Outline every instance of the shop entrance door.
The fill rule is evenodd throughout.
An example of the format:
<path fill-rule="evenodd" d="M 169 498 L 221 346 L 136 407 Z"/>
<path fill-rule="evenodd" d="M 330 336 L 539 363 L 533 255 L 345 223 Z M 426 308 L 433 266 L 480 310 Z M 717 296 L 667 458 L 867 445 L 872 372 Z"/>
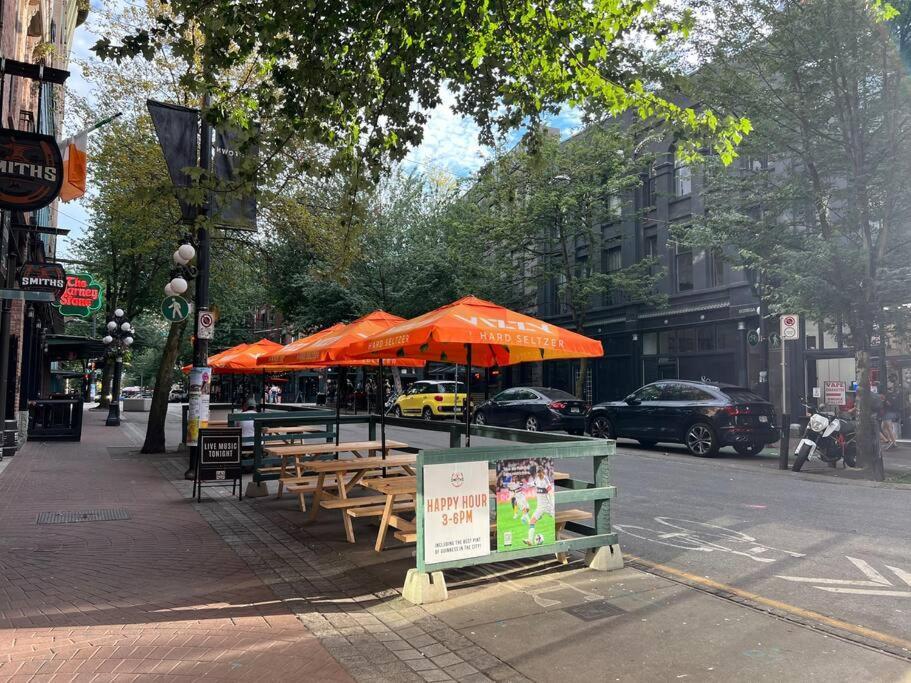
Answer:
<path fill-rule="evenodd" d="M 904 364 L 899 367 L 900 378 L 899 389 L 900 408 L 899 415 L 900 420 L 899 427 L 899 434 L 901 438 L 907 439 L 911 438 L 911 364 Z"/>
<path fill-rule="evenodd" d="M 656 381 L 670 379 L 679 379 L 678 361 L 677 358 L 661 357 L 647 358 L 643 360 L 643 384 L 648 384 Z"/>

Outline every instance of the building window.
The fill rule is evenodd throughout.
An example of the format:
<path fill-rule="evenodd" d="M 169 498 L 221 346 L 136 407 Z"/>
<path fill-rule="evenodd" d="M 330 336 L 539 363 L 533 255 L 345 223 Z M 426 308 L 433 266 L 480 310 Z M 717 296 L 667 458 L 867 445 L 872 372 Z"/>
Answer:
<path fill-rule="evenodd" d="M 723 285 L 725 281 L 724 272 L 724 260 L 723 251 L 720 249 L 713 249 L 711 253 L 711 278 L 712 286 L 719 286 Z"/>
<path fill-rule="evenodd" d="M 655 207 L 657 204 L 657 163 L 652 163 L 649 168 L 648 176 L 645 181 L 643 191 L 646 207 Z"/>
<path fill-rule="evenodd" d="M 714 326 L 704 325 L 697 328 L 697 351 L 704 352 L 715 350 L 715 331 Z"/>
<path fill-rule="evenodd" d="M 622 197 L 616 194 L 609 194 L 606 201 L 607 217 L 608 221 L 620 220 L 622 213 Z"/>
<path fill-rule="evenodd" d="M 675 159 L 674 168 L 674 184 L 676 197 L 685 197 L 691 195 L 692 185 L 692 170 L 690 166 L 678 159 Z"/>
<path fill-rule="evenodd" d="M 615 246 L 604 250 L 603 255 L 603 273 L 611 273 L 621 270 L 622 266 L 622 248 L 619 246 Z"/>
<path fill-rule="evenodd" d="M 694 289 L 693 264 L 693 253 L 691 248 L 678 245 L 677 249 L 676 260 L 677 291 L 682 292 L 689 291 Z"/>
<path fill-rule="evenodd" d="M 647 258 L 658 258 L 658 239 L 656 234 L 655 234 L 645 236 L 645 243 L 644 256 Z"/>
<path fill-rule="evenodd" d="M 644 333 L 642 337 L 643 341 L 643 349 L 642 351 L 643 355 L 657 355 L 658 351 L 658 333 L 654 332 L 650 332 L 648 333 Z"/>

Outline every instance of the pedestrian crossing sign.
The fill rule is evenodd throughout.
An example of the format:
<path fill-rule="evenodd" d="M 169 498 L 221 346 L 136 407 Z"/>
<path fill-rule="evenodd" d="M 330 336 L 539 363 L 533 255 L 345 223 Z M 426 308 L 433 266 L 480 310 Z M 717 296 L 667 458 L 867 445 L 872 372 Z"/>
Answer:
<path fill-rule="evenodd" d="M 165 319 L 171 322 L 177 322 L 183 320 L 189 316 L 190 310 L 190 304 L 183 297 L 177 296 L 170 296 L 165 297 L 161 305 L 161 312 Z"/>

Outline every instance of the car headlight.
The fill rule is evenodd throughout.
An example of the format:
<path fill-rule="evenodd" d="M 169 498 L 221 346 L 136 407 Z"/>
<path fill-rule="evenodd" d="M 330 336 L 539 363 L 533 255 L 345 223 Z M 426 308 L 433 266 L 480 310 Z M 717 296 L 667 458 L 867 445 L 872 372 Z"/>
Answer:
<path fill-rule="evenodd" d="M 809 424 L 810 429 L 814 431 L 819 433 L 823 432 L 829 423 L 828 419 L 823 416 L 818 414 L 815 414 L 810 417 Z"/>

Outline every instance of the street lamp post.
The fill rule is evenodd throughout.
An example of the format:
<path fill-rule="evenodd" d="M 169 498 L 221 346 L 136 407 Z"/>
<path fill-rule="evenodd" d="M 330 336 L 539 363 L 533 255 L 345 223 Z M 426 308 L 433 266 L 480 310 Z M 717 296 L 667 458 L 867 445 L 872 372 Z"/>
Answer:
<path fill-rule="evenodd" d="M 121 380 L 123 365 L 123 355 L 126 350 L 133 342 L 134 329 L 129 321 L 125 319 L 125 312 L 119 308 L 114 311 L 114 318 L 107 323 L 107 333 L 103 340 L 109 350 L 109 359 L 112 354 L 115 359 L 115 364 L 112 385 L 112 393 L 109 408 L 109 413 L 105 422 L 106 426 L 120 426 L 120 404 Z"/>

